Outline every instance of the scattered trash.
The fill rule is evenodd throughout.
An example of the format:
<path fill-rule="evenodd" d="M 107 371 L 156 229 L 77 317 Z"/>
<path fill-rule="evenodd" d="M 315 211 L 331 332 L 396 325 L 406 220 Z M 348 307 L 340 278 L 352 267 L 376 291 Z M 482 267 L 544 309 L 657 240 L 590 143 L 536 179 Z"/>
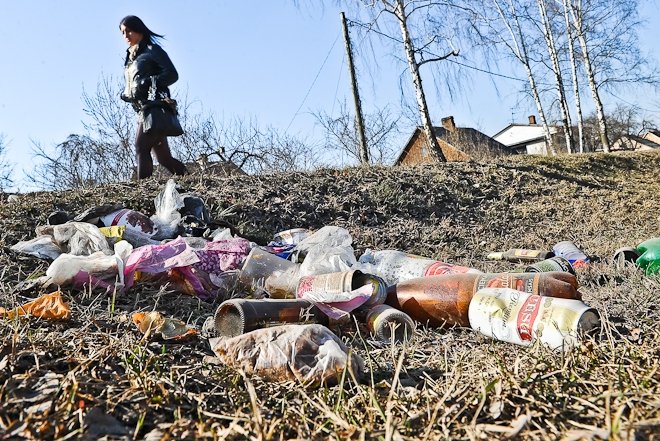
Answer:
<path fill-rule="evenodd" d="M 380 304 L 369 309 L 366 315 L 366 321 L 369 331 L 379 340 L 385 342 L 402 342 L 412 339 L 416 325 L 412 318 L 404 312 L 390 306 L 384 304 Z"/>
<path fill-rule="evenodd" d="M 297 381 L 308 386 L 314 386 L 338 383 L 345 371 L 352 377 L 359 380 L 363 375 L 365 362 L 356 354 L 351 352 L 339 338 L 326 327 L 318 324 L 290 324 L 256 330 L 232 338 L 218 338 L 209 340 L 213 351 L 224 364 L 244 370 L 248 375 L 256 375 L 268 381 Z"/>
<path fill-rule="evenodd" d="M 570 299 L 580 299 L 577 280 L 574 275 L 564 272 L 547 272 L 543 273 L 501 273 L 461 274 L 430 276 L 408 280 L 389 287 L 386 304 L 405 312 L 415 320 L 433 327 L 469 326 L 468 308 L 473 296 L 478 290 L 489 287 L 510 288 L 531 294 Z"/>
<path fill-rule="evenodd" d="M 504 252 L 494 252 L 487 255 L 487 259 L 494 260 L 504 260 L 514 262 L 533 262 L 542 261 L 554 257 L 555 253 L 551 251 L 528 249 L 510 249 Z"/>
<path fill-rule="evenodd" d="M 537 262 L 525 267 L 524 272 L 551 272 L 556 271 L 563 272 L 567 272 L 575 275 L 574 269 L 570 262 L 564 258 L 559 256 L 555 256 L 550 258 Z"/>
<path fill-rule="evenodd" d="M 132 314 L 132 321 L 145 336 L 147 338 L 159 338 L 164 340 L 181 341 L 197 335 L 197 331 L 193 328 L 186 325 L 183 321 L 163 316 L 160 312 L 154 311 L 148 313 L 138 312 Z"/>
<path fill-rule="evenodd" d="M 555 255 L 564 258 L 570 262 L 574 269 L 580 268 L 588 264 L 590 261 L 589 257 L 572 242 L 570 241 L 561 241 L 553 246 L 553 251 Z"/>
<path fill-rule="evenodd" d="M 47 218 L 47 225 L 58 225 L 63 224 L 71 220 L 70 214 L 64 211 L 55 211 L 50 214 Z"/>
<path fill-rule="evenodd" d="M 656 237 L 647 240 L 638 245 L 636 249 L 641 254 L 635 263 L 640 267 L 645 270 L 646 274 L 649 275 L 660 273 L 660 237 Z"/>
<path fill-rule="evenodd" d="M 332 226 L 324 226 L 300 242 L 295 248 L 291 256 L 291 260 L 298 263 L 302 262 L 300 266 L 300 276 L 331 273 L 336 272 L 349 271 L 357 261 L 355 257 L 355 253 L 352 247 L 352 239 L 349 232 L 343 228 Z"/>
<path fill-rule="evenodd" d="M 96 226 L 83 222 L 69 222 L 65 224 L 48 226 L 38 226 L 35 230 L 37 237 L 31 240 L 19 242 L 11 247 L 13 251 L 30 254 L 41 258 L 45 257 L 54 259 L 63 253 L 67 253 L 75 255 L 88 255 L 100 251 L 107 255 L 113 255 L 112 250 L 105 237 Z"/>
<path fill-rule="evenodd" d="M 336 319 L 347 317 L 348 313 L 361 306 L 368 307 L 384 303 L 386 296 L 386 287 L 384 282 L 381 278 L 369 274 L 365 274 L 358 270 L 352 270 L 343 272 L 323 274 L 303 277 L 299 281 L 295 297 L 311 301 L 330 317 Z"/>
<path fill-rule="evenodd" d="M 240 277 L 241 282 L 250 292 L 257 293 L 265 292 L 272 298 L 295 298 L 299 278 L 298 274 L 300 265 L 266 251 L 258 247 L 251 249 L 241 268 Z"/>
<path fill-rule="evenodd" d="M 289 245 L 296 245 L 305 239 L 309 237 L 311 233 L 309 230 L 302 228 L 295 228 L 280 232 L 275 235 L 273 239 L 276 242 Z"/>
<path fill-rule="evenodd" d="M 232 337 L 258 329 L 290 323 L 297 323 L 301 324 L 316 323 L 328 326 L 334 326 L 329 317 L 322 312 L 312 302 L 302 299 L 231 299 L 223 302 L 217 309 L 214 316 L 214 325 L 217 336 Z"/>
<path fill-rule="evenodd" d="M 70 314 L 70 308 L 63 299 L 60 290 L 48 294 L 44 294 L 34 300 L 24 304 L 11 310 L 6 310 L 0 306 L 0 315 L 11 320 L 18 316 L 24 316 L 28 315 L 49 320 L 64 320 L 69 318 Z"/>
<path fill-rule="evenodd" d="M 361 270 L 366 273 L 378 275 L 390 286 L 403 281 L 426 276 L 448 274 L 475 273 L 482 273 L 476 269 L 443 262 L 395 250 L 384 250 L 376 251 L 367 249 L 352 268 Z"/>
<path fill-rule="evenodd" d="M 161 193 L 154 198 L 155 214 L 150 218 L 157 229 L 155 237 L 161 240 L 166 239 L 174 238 L 181 233 L 181 229 L 179 222 L 182 216 L 178 210 L 185 206 L 184 202 L 182 197 L 176 189 L 176 183 L 173 179 L 169 179 Z"/>
<path fill-rule="evenodd" d="M 555 350 L 566 350 L 580 344 L 582 336 L 600 327 L 600 319 L 597 311 L 578 300 L 538 296 L 525 293 L 509 288 L 485 288 L 476 292 L 469 306 L 469 323 L 472 328 L 487 336 L 503 341 L 525 346 L 530 345 L 537 340 Z"/>
<path fill-rule="evenodd" d="M 638 258 L 641 254 L 636 248 L 632 247 L 623 247 L 616 250 L 613 254 L 612 261 L 615 266 L 619 269 L 623 269 L 627 265 L 633 265 Z"/>

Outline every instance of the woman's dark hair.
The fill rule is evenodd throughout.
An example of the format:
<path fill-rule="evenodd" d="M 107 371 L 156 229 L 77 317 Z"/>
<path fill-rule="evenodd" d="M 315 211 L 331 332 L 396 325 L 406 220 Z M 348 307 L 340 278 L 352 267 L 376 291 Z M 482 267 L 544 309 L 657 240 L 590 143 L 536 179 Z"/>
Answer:
<path fill-rule="evenodd" d="M 126 28 L 138 33 L 143 34 L 143 38 L 147 43 L 151 44 L 156 43 L 157 39 L 163 38 L 163 35 L 155 33 L 149 29 L 139 17 L 132 15 L 128 15 L 121 20 L 119 26 L 124 25 Z"/>

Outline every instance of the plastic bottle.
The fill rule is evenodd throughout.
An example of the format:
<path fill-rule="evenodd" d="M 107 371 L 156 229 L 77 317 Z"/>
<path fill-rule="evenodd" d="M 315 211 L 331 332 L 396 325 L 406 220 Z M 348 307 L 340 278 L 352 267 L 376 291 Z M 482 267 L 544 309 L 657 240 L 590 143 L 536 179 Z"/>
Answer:
<path fill-rule="evenodd" d="M 494 273 L 445 275 L 424 277 L 401 282 L 388 288 L 387 304 L 405 312 L 418 322 L 426 323 L 430 326 L 469 326 L 468 315 L 468 308 L 474 294 L 479 290 L 487 287 L 510 288 L 531 294 L 571 299 L 580 299 L 577 280 L 573 274 L 562 272 L 547 272 L 543 273 Z"/>
<path fill-rule="evenodd" d="M 487 288 L 477 291 L 470 304 L 468 313 L 470 326 L 483 334 L 496 339 L 529 347 L 536 339 L 552 348 L 564 350 L 579 344 L 583 335 L 598 328 L 600 321 L 598 312 L 578 300 L 564 299 L 532 295 L 507 288 Z"/>
<path fill-rule="evenodd" d="M 481 271 L 471 268 L 439 261 L 416 255 L 396 250 L 382 250 L 374 251 L 368 249 L 360 258 L 358 263 L 353 267 L 361 270 L 366 273 L 375 274 L 382 278 L 388 286 L 393 285 L 399 282 L 419 277 L 446 274 L 475 273 L 481 273 Z"/>
<path fill-rule="evenodd" d="M 317 323 L 327 326 L 333 326 L 339 323 L 332 321 L 315 306 L 311 302 L 300 299 L 230 299 L 219 305 L 214 316 L 214 327 L 218 336 L 229 337 L 236 336 L 256 329 L 279 325 L 286 323 Z"/>
<path fill-rule="evenodd" d="M 563 258 L 564 257 L 556 256 L 548 259 L 543 260 L 530 265 L 525 268 L 524 272 L 550 272 L 554 271 L 567 272 L 572 274 L 576 274 L 570 262 Z"/>
<path fill-rule="evenodd" d="M 646 240 L 637 246 L 637 249 L 641 254 L 635 262 L 639 267 L 643 268 L 648 275 L 660 273 L 660 237 L 659 237 Z"/>
<path fill-rule="evenodd" d="M 553 250 L 556 256 L 559 256 L 564 258 L 570 262 L 572 266 L 576 269 L 586 265 L 590 262 L 590 258 L 571 241 L 561 241 L 553 246 Z"/>
<path fill-rule="evenodd" d="M 294 298 L 299 277 L 298 276 L 299 265 L 288 260 L 275 255 L 258 247 L 254 247 L 250 252 L 243 263 L 240 273 L 239 281 L 246 287 L 256 290 L 263 289 L 273 298 Z"/>
<path fill-rule="evenodd" d="M 535 262 L 544 260 L 552 257 L 556 254 L 550 251 L 526 249 L 510 249 L 504 252 L 495 252 L 487 255 L 487 259 L 494 260 L 504 260 L 514 262 Z"/>
<path fill-rule="evenodd" d="M 387 305 L 381 304 L 373 307 L 368 310 L 366 314 L 366 323 L 369 330 L 378 340 L 386 342 L 394 341 L 399 342 L 410 340 L 413 336 L 416 325 L 410 316 L 404 312 Z"/>

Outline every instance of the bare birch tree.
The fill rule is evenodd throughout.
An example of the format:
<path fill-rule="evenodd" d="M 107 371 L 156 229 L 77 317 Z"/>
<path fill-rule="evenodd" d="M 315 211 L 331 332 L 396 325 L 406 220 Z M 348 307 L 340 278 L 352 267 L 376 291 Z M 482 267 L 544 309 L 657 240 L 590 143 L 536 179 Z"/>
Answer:
<path fill-rule="evenodd" d="M 579 80 L 577 60 L 575 52 L 575 37 L 573 27 L 570 19 L 569 4 L 569 0 L 561 0 L 565 26 L 567 37 L 567 49 L 569 57 L 569 61 L 571 70 L 571 75 L 575 105 L 575 111 L 577 119 L 578 137 L 578 150 L 581 154 L 585 152 L 585 145 L 584 122 L 580 92 L 580 84 Z"/>
<path fill-rule="evenodd" d="M 530 46 L 535 46 L 535 43 L 529 44 L 532 39 L 525 31 L 531 27 L 523 25 L 523 20 L 530 15 L 525 13 L 526 5 L 520 5 L 517 0 L 491 0 L 487 3 L 483 3 L 479 0 L 475 0 L 475 8 L 476 13 L 472 21 L 472 27 L 476 34 L 476 38 L 481 40 L 485 51 L 490 54 L 497 48 L 504 48 L 506 53 L 510 54 L 523 69 L 528 83 L 529 90 L 535 104 L 542 125 L 548 153 L 553 155 L 557 154 L 543 103 L 541 87 L 537 78 L 538 74 L 534 70 L 534 63 L 530 50 Z"/>
<path fill-rule="evenodd" d="M 13 183 L 12 175 L 13 173 L 13 164 L 7 161 L 7 144 L 5 140 L 5 136 L 2 134 L 0 134 L 0 192 L 5 192 Z"/>
<path fill-rule="evenodd" d="M 546 0 L 536 0 L 541 21 L 541 31 L 547 46 L 548 52 L 551 62 L 550 69 L 554 78 L 557 97 L 559 105 L 566 147 L 568 152 L 572 153 L 572 134 L 570 113 L 566 96 L 564 82 L 559 58 L 558 49 L 556 44 L 554 35 L 555 31 L 553 29 L 546 4 Z"/>

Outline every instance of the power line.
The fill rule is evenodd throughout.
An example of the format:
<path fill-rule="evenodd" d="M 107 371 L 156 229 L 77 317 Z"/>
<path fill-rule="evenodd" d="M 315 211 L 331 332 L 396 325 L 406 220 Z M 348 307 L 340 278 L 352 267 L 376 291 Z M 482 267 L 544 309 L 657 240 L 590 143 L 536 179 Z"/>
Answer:
<path fill-rule="evenodd" d="M 288 130 L 299 113 L 301 109 L 306 101 L 323 69 L 337 41 L 339 37 L 339 33 L 334 41 L 317 73 L 314 79 L 302 101 L 285 130 L 285 131 L 289 131 Z"/>
<path fill-rule="evenodd" d="M 495 76 L 516 81 L 527 83 L 527 80 L 491 71 L 474 66 L 459 62 L 449 58 L 447 58 L 442 61 L 447 61 L 458 65 L 484 73 Z M 361 27 L 365 28 L 369 32 L 373 32 L 379 35 L 403 45 L 403 41 L 391 36 L 381 32 L 377 30 L 371 26 L 367 26 L 362 23 L 350 20 L 348 20 L 350 24 L 354 24 Z M 427 50 L 423 50 L 422 52 L 427 54 L 436 58 L 440 58 L 440 56 L 434 53 Z"/>

